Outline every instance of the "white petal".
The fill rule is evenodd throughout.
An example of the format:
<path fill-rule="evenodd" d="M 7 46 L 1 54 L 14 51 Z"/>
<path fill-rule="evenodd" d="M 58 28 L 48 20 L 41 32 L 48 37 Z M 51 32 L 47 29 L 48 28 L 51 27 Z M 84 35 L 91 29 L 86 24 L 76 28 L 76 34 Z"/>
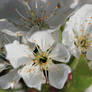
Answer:
<path fill-rule="evenodd" d="M 52 4 L 48 5 L 47 3 L 46 11 L 47 9 L 47 14 L 50 15 L 50 11 L 53 11 L 58 3 L 60 6 L 59 10 L 58 8 L 56 12 L 56 16 L 51 16 L 53 17 L 49 18 L 49 22 L 48 20 L 49 25 L 53 27 L 57 27 L 59 25 L 63 25 L 64 23 L 64 22 L 69 15 L 69 14 L 73 12 L 73 9 L 70 8 L 71 5 L 74 0 L 65 0 L 67 1 L 63 0 L 62 1 L 60 0 L 51 0 L 49 1 L 50 0 L 46 0 Z"/>
<path fill-rule="evenodd" d="M 31 42 L 38 44 L 40 48 L 44 51 L 45 51 L 51 47 L 53 45 L 54 41 L 50 33 L 46 32 L 47 31 L 43 31 L 41 32 L 37 32 L 33 34 L 29 40 Z"/>
<path fill-rule="evenodd" d="M 14 25 L 10 23 L 5 19 L 0 19 L 0 31 L 11 36 L 12 36 L 16 37 L 17 35 L 17 33 L 15 33 L 19 31 L 18 30 Z"/>
<path fill-rule="evenodd" d="M 66 27 L 62 34 L 62 42 L 65 46 L 70 47 L 72 46 L 74 38 L 73 39 L 74 35 L 71 29 L 72 28 L 70 28 L 66 26 Z"/>
<path fill-rule="evenodd" d="M 91 13 L 92 9 L 92 5 L 88 4 L 87 4 L 82 7 L 76 12 L 75 12 L 73 16 L 71 16 L 66 27 L 68 28 L 71 27 L 72 28 L 72 32 L 73 31 L 79 36 L 83 35 L 83 32 L 80 30 L 83 30 L 85 34 L 85 31 L 88 31 L 86 30 L 90 27 L 88 27 L 90 22 L 91 24 L 92 22 L 91 18 L 92 16 L 92 11 Z M 89 22 L 89 20 L 90 20 L 90 21 Z"/>
<path fill-rule="evenodd" d="M 13 66 L 15 68 L 16 68 L 23 64 L 31 61 L 33 56 L 31 51 L 28 47 L 28 46 L 21 44 L 20 45 L 18 41 L 15 41 L 11 44 L 5 45 L 5 46 L 7 53 L 7 58 Z M 30 57 L 32 58 L 29 58 Z"/>
<path fill-rule="evenodd" d="M 59 42 L 50 54 L 50 56 L 48 57 L 50 57 L 54 60 L 62 62 L 68 62 L 70 58 L 70 54 L 66 48 L 65 48 L 63 44 L 62 46 Z"/>
<path fill-rule="evenodd" d="M 79 58 L 79 57 L 81 53 L 77 47 L 73 44 L 72 43 L 72 47 L 69 48 L 69 50 L 71 53 L 71 54 L 77 58 Z"/>
<path fill-rule="evenodd" d="M 59 30 L 55 30 L 53 31 L 49 31 L 54 39 L 55 41 L 56 42 L 60 42 L 60 34 Z"/>
<path fill-rule="evenodd" d="M 92 47 L 88 49 L 86 56 L 88 60 L 92 60 Z"/>
<path fill-rule="evenodd" d="M 19 80 L 20 78 L 17 72 L 17 70 L 13 70 L 15 71 L 9 72 L 9 73 L 5 75 L 0 77 L 0 88 L 7 89 L 11 87 L 13 82 L 14 83 L 16 84 Z"/>
<path fill-rule="evenodd" d="M 68 65 L 60 64 L 56 64 L 58 65 L 51 65 L 51 67 L 49 67 L 49 83 L 54 87 L 59 89 L 63 88 L 66 81 L 67 81 L 68 75 L 69 74 L 71 70 L 70 67 L 66 66 Z"/>
<path fill-rule="evenodd" d="M 35 88 L 37 88 L 39 91 L 41 88 L 41 84 L 45 83 L 45 80 L 42 78 L 44 78 L 41 71 L 40 70 L 39 66 L 36 66 L 28 65 L 24 67 L 19 73 L 20 75 L 24 80 L 28 87 Z"/>

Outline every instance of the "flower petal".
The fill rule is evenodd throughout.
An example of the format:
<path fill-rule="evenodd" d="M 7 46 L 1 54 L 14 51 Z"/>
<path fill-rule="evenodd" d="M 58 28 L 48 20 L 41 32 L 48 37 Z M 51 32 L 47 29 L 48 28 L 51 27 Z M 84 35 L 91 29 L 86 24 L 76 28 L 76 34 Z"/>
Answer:
<path fill-rule="evenodd" d="M 50 56 L 48 57 L 50 57 L 54 60 L 62 62 L 68 62 L 70 58 L 70 54 L 66 48 L 65 49 L 64 45 L 62 45 L 59 43 L 58 43 L 55 48 L 54 48 L 50 54 Z"/>
<path fill-rule="evenodd" d="M 52 38 L 51 34 L 45 31 L 41 31 L 43 32 L 37 32 L 32 35 L 31 38 L 28 39 L 29 41 L 34 43 L 38 45 L 39 45 L 40 48 L 44 51 L 45 51 L 50 48 L 53 44 L 54 43 L 54 39 Z"/>
<path fill-rule="evenodd" d="M 92 47 L 88 49 L 86 56 L 88 60 L 92 60 Z"/>
<path fill-rule="evenodd" d="M 72 45 L 72 46 L 69 50 L 73 56 L 75 56 L 76 58 L 80 58 L 79 57 L 81 53 L 78 48 L 74 45 Z"/>
<path fill-rule="evenodd" d="M 13 25 L 13 24 L 9 22 L 5 19 L 0 19 L 0 32 L 2 32 L 11 36 L 17 37 L 15 36 L 17 36 L 17 32 L 19 32 L 19 29 Z M 21 33 L 26 34 L 24 32 L 20 31 Z"/>
<path fill-rule="evenodd" d="M 14 68 L 18 68 L 19 66 L 29 62 L 31 62 L 31 61 L 33 57 L 33 55 L 31 51 L 28 46 L 21 44 L 20 45 L 18 41 L 15 41 L 11 44 L 5 45 L 5 46 L 7 53 L 7 58 L 13 66 Z M 31 57 L 31 58 L 30 59 L 30 57 Z"/>
<path fill-rule="evenodd" d="M 16 12 L 15 14 L 14 8 L 18 8 L 23 5 L 21 4 L 20 0 L 11 0 L 13 1 L 9 0 L 5 1 L 1 0 L 0 3 L 0 18 L 12 18 L 16 17 Z M 10 15 L 11 15 L 11 16 L 10 17 Z"/>
<path fill-rule="evenodd" d="M 45 81 L 43 78 L 44 78 L 41 71 L 40 70 L 39 66 L 36 66 L 28 65 L 24 67 L 19 73 L 20 75 L 24 80 L 27 85 L 27 86 L 33 88 L 31 87 L 36 88 L 39 90 L 41 89 L 41 84 L 46 82 Z"/>
<path fill-rule="evenodd" d="M 0 88 L 7 89 L 11 87 L 12 87 L 12 83 L 16 84 L 19 80 L 20 78 L 17 72 L 17 70 L 14 70 L 5 75 L 0 77 Z"/>
<path fill-rule="evenodd" d="M 66 27 L 62 34 L 62 43 L 69 48 L 70 47 L 71 47 L 74 41 L 72 40 L 74 40 L 73 36 L 74 38 L 74 35 L 71 29 L 72 28 L 67 27 L 67 23 L 66 26 Z"/>
<path fill-rule="evenodd" d="M 59 89 L 63 88 L 66 81 L 68 77 L 68 75 L 71 71 L 70 67 L 66 66 L 68 65 L 62 64 L 57 64 L 55 65 L 51 65 L 49 68 L 49 83 L 53 86 Z"/>
<path fill-rule="evenodd" d="M 46 16 L 48 16 L 52 15 L 49 19 L 48 17 L 48 21 L 47 19 L 49 25 L 54 28 L 60 25 L 62 25 L 68 16 L 69 14 L 73 12 L 73 9 L 70 8 L 71 5 L 74 0 L 66 0 L 68 1 L 62 0 L 63 1 L 59 0 L 49 0 L 51 1 L 47 0 L 47 2 L 43 7 L 44 10 L 44 7 L 47 12 L 45 13 L 47 13 Z M 54 11 L 56 15 L 54 15 L 54 13 L 50 11 Z M 59 7 L 57 9 L 56 8 L 58 5 Z M 75 0 L 77 1 L 79 0 Z M 50 3 L 50 4 L 49 5 L 49 3 Z M 77 4 L 76 5 L 77 7 Z M 56 13 L 55 11 L 56 10 Z M 60 20 L 61 20 L 61 21 L 60 22 Z"/>

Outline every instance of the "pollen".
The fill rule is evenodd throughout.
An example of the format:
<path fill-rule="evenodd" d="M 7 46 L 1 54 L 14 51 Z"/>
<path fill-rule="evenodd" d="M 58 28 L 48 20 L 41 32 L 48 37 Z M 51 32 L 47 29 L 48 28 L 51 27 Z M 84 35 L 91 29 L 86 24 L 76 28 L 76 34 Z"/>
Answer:
<path fill-rule="evenodd" d="M 50 17 L 46 16 L 46 20 L 47 19 Z"/>
<path fill-rule="evenodd" d="M 84 32 L 84 30 L 80 30 L 80 32 Z"/>
<path fill-rule="evenodd" d="M 23 35 L 19 32 L 17 32 L 17 36 L 19 37 Z"/>
<path fill-rule="evenodd" d="M 30 12 L 32 15 L 33 17 L 34 15 L 34 10 L 31 10 Z"/>
<path fill-rule="evenodd" d="M 25 72 L 27 73 L 31 72 L 31 69 L 26 69 Z"/>
<path fill-rule="evenodd" d="M 43 22 L 44 20 L 43 16 L 42 18 L 41 16 L 40 21 Z"/>
<path fill-rule="evenodd" d="M 26 9 L 25 13 L 28 14 L 28 11 Z"/>
<path fill-rule="evenodd" d="M 92 17 L 90 17 L 91 18 L 92 20 Z"/>
<path fill-rule="evenodd" d="M 48 1 L 48 5 L 52 4 L 50 3 L 52 2 Z"/>
<path fill-rule="evenodd" d="M 90 25 L 92 23 L 87 23 Z"/>
<path fill-rule="evenodd" d="M 15 13 L 16 12 L 16 8 L 14 8 Z"/>
<path fill-rule="evenodd" d="M 61 7 L 60 4 L 57 4 L 56 9 L 60 8 Z"/>

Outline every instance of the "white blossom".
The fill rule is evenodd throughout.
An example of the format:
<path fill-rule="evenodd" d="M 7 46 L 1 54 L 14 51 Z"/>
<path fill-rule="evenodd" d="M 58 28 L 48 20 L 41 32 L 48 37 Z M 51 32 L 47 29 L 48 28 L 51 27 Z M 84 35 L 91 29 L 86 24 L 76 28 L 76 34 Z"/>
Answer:
<path fill-rule="evenodd" d="M 74 9 L 78 4 L 76 3 L 75 5 L 75 0 L 66 0 L 68 1 L 62 0 L 49 0 L 51 1 L 47 0 L 12 0 L 12 1 L 10 0 L 6 2 L 1 0 L 0 4 L 2 3 L 6 5 L 5 8 L 0 9 L 1 13 L 2 15 L 4 16 L 3 19 L 4 17 L 3 22 L 1 18 L 0 23 L 0 31 L 5 33 L 9 35 L 9 34 L 13 36 L 17 35 L 15 33 L 19 31 L 22 31 L 22 33 L 26 33 L 29 32 L 27 33 L 31 35 L 36 31 L 43 30 L 54 29 L 53 31 L 57 30 L 58 28 L 59 30 L 60 25 L 62 25 L 67 16 L 74 10 L 72 8 L 71 10 L 71 5 L 72 5 Z M 6 15 L 3 15 L 2 12 L 3 13 L 2 10 L 3 12 L 4 10 L 4 14 Z M 78 0 L 76 0 L 77 3 Z M 6 27 L 9 26 L 9 28 Z"/>
<path fill-rule="evenodd" d="M 82 7 L 77 11 L 70 17 L 69 21 L 66 22 L 66 24 L 63 34 L 63 40 L 64 46 L 65 44 L 67 48 L 68 46 L 69 51 L 70 49 L 71 54 L 78 58 L 80 55 L 81 54 L 85 54 L 88 60 L 92 60 L 92 11 L 91 13 L 92 9 L 92 5 L 88 4 L 86 5 L 85 5 Z"/>
<path fill-rule="evenodd" d="M 40 90 L 41 88 L 41 84 L 46 83 L 48 83 L 53 86 L 59 89 L 63 88 L 64 85 L 68 77 L 68 75 L 71 71 L 70 67 L 64 64 L 60 64 L 59 62 L 67 63 L 69 61 L 70 57 L 70 55 L 68 51 L 64 46 L 59 43 L 55 44 L 55 42 L 50 33 L 44 31 L 42 32 L 37 32 L 32 35 L 30 39 L 27 40 L 30 42 L 35 43 L 35 44 L 34 48 L 30 48 L 30 46 L 25 44 L 21 44 L 17 41 L 14 41 L 13 43 L 5 45 L 5 46 L 7 53 L 7 58 L 10 62 L 10 63 L 14 68 L 14 69 L 18 71 L 12 75 L 11 73 L 1 77 L 0 79 L 2 83 L 0 83 L 0 87 L 5 88 L 9 88 L 10 86 L 10 82 L 14 82 L 18 81 L 19 80 L 15 78 L 16 76 L 20 76 L 18 78 L 22 77 L 27 85 L 27 86 L 32 88 L 32 87 L 36 88 Z M 53 63 L 55 62 L 59 63 L 57 64 Z M 10 75 L 11 77 L 8 76 Z M 14 75 L 15 77 L 13 77 Z M 16 81 L 14 80 L 16 79 Z M 11 78 L 12 77 L 14 78 Z M 8 81 L 5 81 L 6 80 Z"/>

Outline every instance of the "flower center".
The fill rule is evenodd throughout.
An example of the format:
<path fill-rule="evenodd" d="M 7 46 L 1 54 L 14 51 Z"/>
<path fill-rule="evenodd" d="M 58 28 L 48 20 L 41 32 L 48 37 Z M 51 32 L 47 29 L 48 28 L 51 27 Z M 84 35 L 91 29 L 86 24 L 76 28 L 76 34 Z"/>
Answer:
<path fill-rule="evenodd" d="M 75 45 L 79 48 L 82 53 L 85 54 L 87 52 L 89 45 L 90 47 L 90 42 L 88 40 L 88 36 L 87 35 L 83 35 L 85 36 L 77 37 L 76 38 L 77 41 L 75 41 Z"/>
<path fill-rule="evenodd" d="M 24 27 L 29 30 L 30 30 L 30 28 L 37 26 L 37 27 L 39 30 L 48 29 L 49 27 L 49 23 L 48 23 L 50 19 L 54 16 L 56 16 L 58 11 L 61 7 L 62 6 L 58 3 L 56 3 L 55 7 L 51 10 L 50 11 L 45 9 L 44 8 L 44 4 L 42 3 L 41 2 L 39 7 L 38 2 L 39 1 L 34 2 L 36 3 L 36 8 L 35 6 L 36 9 L 33 8 L 30 4 L 32 1 L 29 2 L 29 0 L 24 0 L 24 2 L 28 9 L 26 10 L 25 11 L 25 15 L 23 14 L 17 9 L 16 8 L 14 9 L 16 13 L 17 13 L 19 17 L 18 17 L 21 23 L 19 24 L 18 24 L 11 20 L 9 21 L 12 22 L 15 26 L 20 27 Z M 52 2 L 48 1 L 47 6 L 46 8 L 52 4 L 50 3 Z M 36 12 L 37 8 L 39 8 L 39 12 L 37 15 L 37 10 Z"/>
<path fill-rule="evenodd" d="M 47 61 L 47 57 L 42 57 L 44 58 L 40 58 L 39 61 L 42 63 L 46 63 Z"/>
<path fill-rule="evenodd" d="M 35 62 L 41 65 L 44 65 L 42 64 L 46 65 L 48 60 L 48 57 L 46 52 L 40 51 L 42 50 L 38 47 L 40 46 L 36 46 L 33 52 L 35 57 L 35 60 L 38 62 Z"/>

